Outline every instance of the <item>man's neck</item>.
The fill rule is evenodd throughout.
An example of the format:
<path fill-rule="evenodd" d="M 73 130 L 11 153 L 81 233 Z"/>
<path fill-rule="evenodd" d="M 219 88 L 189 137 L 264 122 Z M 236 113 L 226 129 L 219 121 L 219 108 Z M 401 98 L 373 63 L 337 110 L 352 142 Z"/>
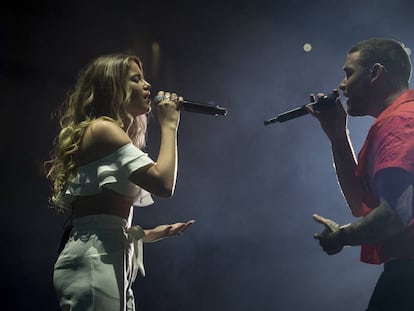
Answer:
<path fill-rule="evenodd" d="M 401 87 L 401 88 L 395 90 L 391 92 L 381 94 L 375 99 L 374 100 L 376 104 L 375 107 L 375 111 L 373 111 L 372 116 L 376 118 L 386 109 L 403 93 L 409 89 L 405 87 Z"/>

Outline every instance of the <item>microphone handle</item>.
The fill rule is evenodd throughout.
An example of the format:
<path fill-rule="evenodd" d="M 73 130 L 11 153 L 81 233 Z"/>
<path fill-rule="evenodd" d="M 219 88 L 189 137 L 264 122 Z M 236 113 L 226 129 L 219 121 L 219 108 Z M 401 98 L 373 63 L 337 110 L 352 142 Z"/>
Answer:
<path fill-rule="evenodd" d="M 185 111 L 197 113 L 213 115 L 217 116 L 219 115 L 226 116 L 227 114 L 227 109 L 219 106 L 217 105 L 213 105 L 202 103 L 197 102 L 189 100 L 182 100 L 181 103 L 180 110 Z M 157 95 L 154 99 L 154 104 L 157 104 L 163 100 L 164 100 L 164 96 L 162 95 Z"/>
<path fill-rule="evenodd" d="M 267 125 L 278 122 L 284 122 L 301 116 L 305 115 L 309 113 L 305 106 L 295 108 L 286 112 L 279 114 L 277 117 L 264 121 L 264 124 Z M 327 95 L 326 95 L 321 99 L 317 102 L 308 104 L 310 106 L 316 111 L 324 110 L 334 106 L 338 93 L 332 93 Z"/>
<path fill-rule="evenodd" d="M 276 119 L 277 119 L 276 121 L 280 122 L 284 122 L 289 120 L 292 119 L 305 115 L 309 113 L 304 107 L 298 107 L 278 115 Z"/>
<path fill-rule="evenodd" d="M 204 104 L 202 103 L 194 102 L 187 100 L 185 100 L 181 102 L 181 106 L 180 110 L 185 111 L 197 113 L 216 115 L 221 115 L 225 116 L 227 113 L 227 109 L 221 107 L 217 105 Z"/>

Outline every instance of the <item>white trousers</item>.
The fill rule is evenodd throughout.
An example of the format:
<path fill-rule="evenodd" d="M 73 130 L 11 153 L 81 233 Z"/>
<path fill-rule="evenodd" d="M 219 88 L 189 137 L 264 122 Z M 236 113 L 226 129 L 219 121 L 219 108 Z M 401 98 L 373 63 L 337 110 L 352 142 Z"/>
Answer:
<path fill-rule="evenodd" d="M 129 229 L 127 220 L 120 217 L 109 215 L 93 215 L 74 219 L 73 226 L 69 239 L 54 265 L 54 285 L 61 309 L 65 311 L 69 310 L 78 311 L 118 311 L 135 311 L 135 305 L 133 293 L 131 287 L 138 269 L 144 274 L 142 262 L 142 238 L 144 234 L 141 228 L 137 226 Z M 135 233 L 130 234 L 132 228 Z"/>

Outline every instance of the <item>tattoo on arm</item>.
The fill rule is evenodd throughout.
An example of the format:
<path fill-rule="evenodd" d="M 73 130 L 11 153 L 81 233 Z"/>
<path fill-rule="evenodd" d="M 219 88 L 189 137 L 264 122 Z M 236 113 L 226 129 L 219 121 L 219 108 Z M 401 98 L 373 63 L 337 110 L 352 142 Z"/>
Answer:
<path fill-rule="evenodd" d="M 353 223 L 343 228 L 344 234 L 346 237 L 344 243 L 347 245 L 358 245 L 377 242 L 389 239 L 403 232 L 405 228 L 405 225 L 396 212 L 392 209 L 389 206 L 385 201 L 381 201 L 380 205 L 374 209 L 369 214 Z"/>

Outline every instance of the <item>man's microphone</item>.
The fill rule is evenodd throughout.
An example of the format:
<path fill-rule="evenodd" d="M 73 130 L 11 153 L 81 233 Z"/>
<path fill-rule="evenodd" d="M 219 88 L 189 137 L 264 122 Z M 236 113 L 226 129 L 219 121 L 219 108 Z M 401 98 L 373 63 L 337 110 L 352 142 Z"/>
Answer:
<path fill-rule="evenodd" d="M 323 96 L 318 102 L 313 102 L 303 106 L 290 110 L 286 112 L 282 113 L 275 117 L 264 121 L 264 125 L 272 124 L 278 122 L 283 122 L 305 115 L 310 112 L 304 106 L 310 106 L 316 111 L 324 110 L 333 107 L 337 98 L 340 95 L 336 92 Z"/>
<path fill-rule="evenodd" d="M 217 105 L 212 105 L 188 100 L 184 100 L 180 102 L 180 110 L 185 111 L 203 114 L 215 115 L 216 116 L 220 115 L 224 116 L 227 115 L 227 109 L 219 106 Z M 158 95 L 154 98 L 153 103 L 157 104 L 166 98 L 162 95 Z"/>

